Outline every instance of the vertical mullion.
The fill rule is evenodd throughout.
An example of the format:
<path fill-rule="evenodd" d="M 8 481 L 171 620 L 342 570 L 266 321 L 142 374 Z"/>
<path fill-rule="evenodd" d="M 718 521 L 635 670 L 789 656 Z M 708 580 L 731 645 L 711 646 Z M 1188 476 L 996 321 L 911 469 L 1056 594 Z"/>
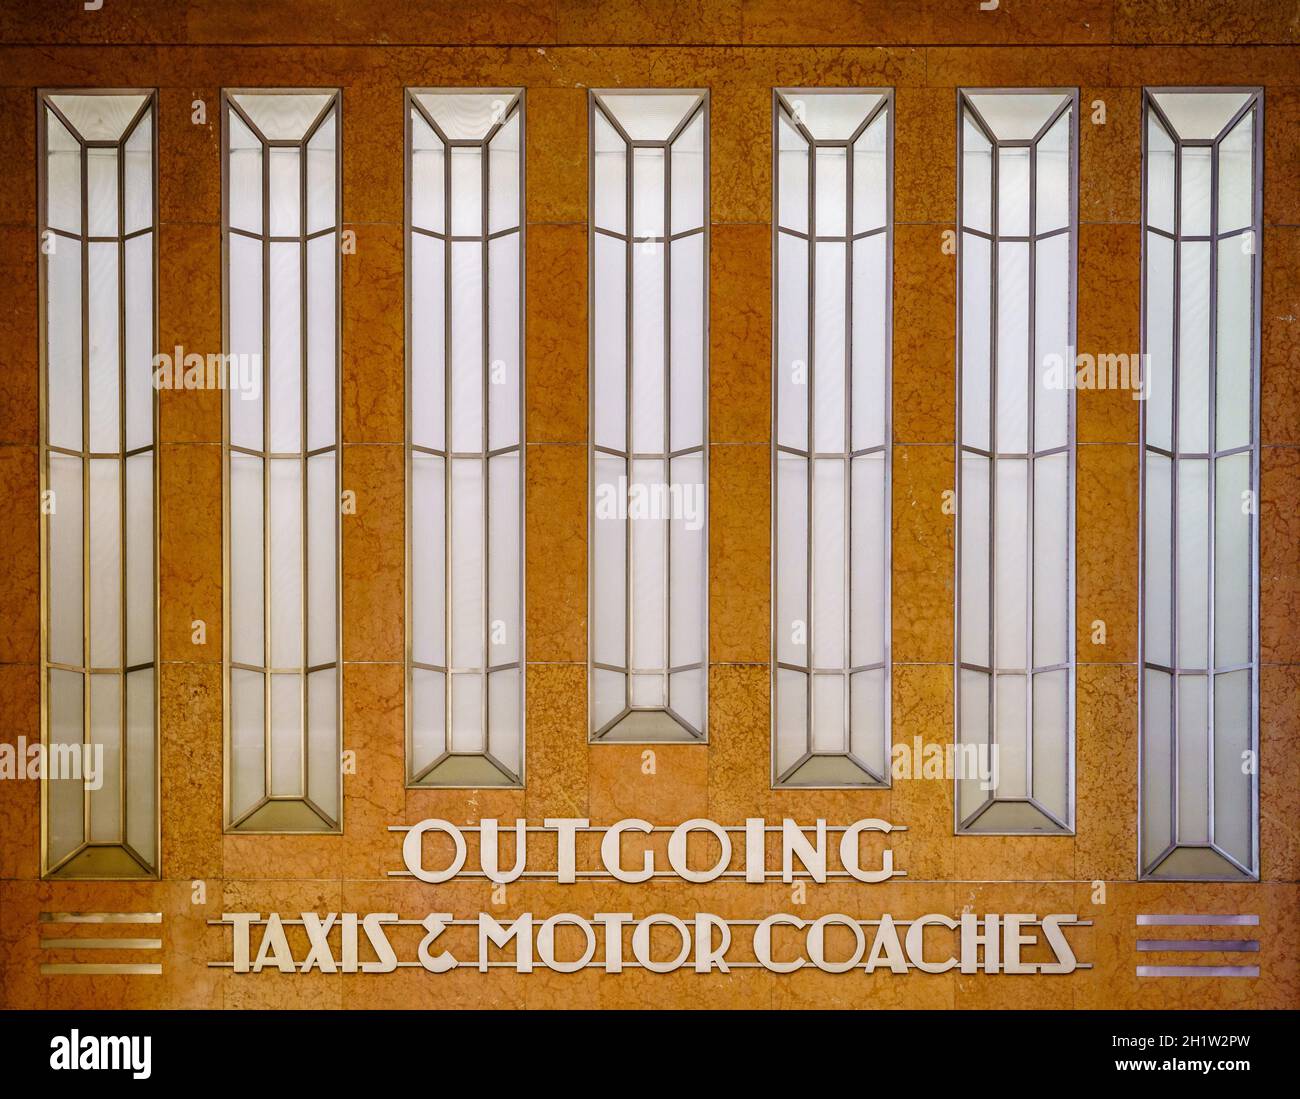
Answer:
<path fill-rule="evenodd" d="M 89 358 L 89 268 L 90 262 L 88 184 L 88 151 L 84 140 L 77 134 L 80 145 L 80 210 L 81 350 L 81 441 L 82 596 L 83 639 L 82 644 L 82 695 L 83 750 L 90 750 L 92 711 L 91 595 L 90 560 L 90 479 L 93 463 L 90 457 L 89 421 L 90 387 Z M 83 844 L 89 843 L 91 835 L 91 792 L 83 781 Z"/>
<path fill-rule="evenodd" d="M 805 626 L 806 662 L 808 671 L 806 700 L 807 752 L 812 755 L 814 748 L 816 709 L 814 700 L 816 682 L 814 648 L 815 550 L 815 512 L 816 424 L 815 405 L 816 383 L 816 285 L 817 213 L 816 190 L 817 159 L 816 146 L 805 132 L 808 151 L 808 242 L 807 273 L 808 287 L 806 371 L 806 511 Z"/>
<path fill-rule="evenodd" d="M 129 664 L 127 644 L 127 557 L 126 534 L 127 510 L 126 376 L 125 237 L 125 163 L 126 143 L 131 134 L 129 127 L 122 137 L 115 152 L 117 173 L 117 232 L 116 253 L 118 276 L 118 355 L 119 515 L 118 530 L 119 552 L 119 730 L 119 835 L 121 844 L 126 842 L 128 801 L 127 794 L 127 668 Z"/>
<path fill-rule="evenodd" d="M 996 727 L 996 700 L 998 657 L 996 646 L 997 635 L 996 576 L 997 484 L 1000 460 L 998 456 L 998 347 L 1000 271 L 1000 220 L 999 215 L 1000 145 L 995 138 L 990 143 L 990 285 L 988 374 L 989 378 L 989 432 L 988 515 L 989 520 L 988 543 L 987 654 L 989 665 L 988 677 L 986 742 L 991 754 L 996 752 L 999 740 Z M 998 789 L 989 792 L 989 800 L 997 800 Z"/>
<path fill-rule="evenodd" d="M 634 237 L 634 183 L 635 159 L 633 147 L 625 140 L 625 250 L 626 254 L 624 323 L 625 357 L 624 411 L 625 417 L 624 454 L 625 477 L 624 496 L 630 488 L 633 470 L 632 414 L 634 295 L 633 291 Z M 625 606 L 624 688 L 625 696 L 624 708 L 629 710 L 632 705 L 631 669 L 633 665 L 632 650 L 634 602 L 632 592 L 632 533 L 630 508 L 624 507 L 624 522 L 625 562 L 623 582 Z"/>
<path fill-rule="evenodd" d="M 263 488 L 262 499 L 262 531 L 263 543 L 262 572 L 264 632 L 263 641 L 263 746 L 265 785 L 264 796 L 269 799 L 272 794 L 273 763 L 272 710 L 271 604 L 270 473 L 272 448 L 270 438 L 271 372 L 275 364 L 271 362 L 269 329 L 271 261 L 270 234 L 270 195 L 271 149 L 259 131 L 257 136 L 261 145 L 262 283 L 262 299 L 261 332 L 263 371 L 262 401 L 263 405 L 261 452 Z"/>
<path fill-rule="evenodd" d="M 1029 176 L 1027 311 L 1026 470 L 1026 582 L 1027 586 L 1025 624 L 1025 724 L 1024 729 L 1025 791 L 1030 800 L 1034 799 L 1033 764 L 1034 672 L 1036 665 L 1034 653 L 1035 576 L 1035 483 L 1037 442 L 1035 427 L 1035 409 L 1037 352 L 1036 337 L 1037 210 L 1036 193 L 1038 144 L 1036 140 L 1028 149 Z"/>
<path fill-rule="evenodd" d="M 1207 685 L 1206 708 L 1206 784 L 1207 810 L 1206 839 L 1213 849 L 1215 833 L 1215 776 L 1214 771 L 1216 670 L 1218 663 L 1215 641 L 1216 563 L 1216 527 L 1217 519 L 1216 496 L 1218 451 L 1217 430 L 1217 352 L 1218 252 L 1219 239 L 1218 196 L 1221 139 L 1228 131 L 1226 127 L 1210 148 L 1208 322 L 1207 384 L 1208 388 L 1207 429 L 1207 485 L 1206 576 L 1207 608 L 1206 671 Z"/>
<path fill-rule="evenodd" d="M 663 162 L 663 280 L 662 303 L 664 348 L 663 359 L 663 467 L 665 487 L 670 503 L 672 482 L 671 385 L 672 378 L 671 319 L 671 238 L 672 234 L 671 213 L 671 192 L 673 145 L 671 141 L 664 147 Z M 670 677 L 668 670 L 672 665 L 671 626 L 672 622 L 671 563 L 672 535 L 672 506 L 664 522 L 664 596 L 663 615 L 664 629 L 663 652 L 664 669 L 663 680 L 663 695 L 665 708 L 671 710 Z"/>
<path fill-rule="evenodd" d="M 1169 132 L 1174 158 L 1173 211 L 1173 278 L 1171 379 L 1170 544 L 1170 667 L 1171 671 L 1169 764 L 1170 770 L 1170 844 L 1177 847 L 1179 840 L 1179 728 L 1181 671 L 1178 638 L 1180 585 L 1178 539 L 1179 534 L 1178 485 L 1182 451 L 1179 419 L 1181 351 L 1182 203 L 1182 141 L 1176 133 Z"/>
<path fill-rule="evenodd" d="M 442 146 L 444 183 L 443 195 L 444 213 L 443 230 L 443 337 L 444 341 L 443 364 L 444 473 L 443 520 L 444 589 L 448 593 L 452 588 L 451 514 L 452 510 L 452 371 L 451 367 L 453 316 L 451 298 L 452 254 L 452 146 L 438 134 Z M 444 752 L 449 753 L 452 746 L 453 639 L 452 618 L 452 600 L 444 598 L 444 681 L 443 703 Z"/>
<path fill-rule="evenodd" d="M 489 443 L 490 299 L 489 246 L 490 160 L 490 139 L 485 139 L 479 148 L 481 189 L 480 200 L 481 250 L 480 294 L 481 353 L 481 458 L 482 510 L 481 607 L 483 631 L 481 652 L 482 672 L 480 679 L 481 729 L 483 753 L 488 754 L 490 721 L 489 708 L 490 703 L 489 680 L 491 634 L 489 561 L 490 557 L 490 513 L 491 509 Z"/>
<path fill-rule="evenodd" d="M 308 290 L 308 179 L 310 164 L 308 149 L 309 138 L 305 138 L 297 151 L 299 163 L 299 267 L 300 273 L 299 296 L 300 320 L 300 454 L 301 578 L 300 589 L 301 611 L 300 742 L 300 783 L 303 798 L 309 800 L 309 746 L 310 696 L 308 686 L 310 659 L 309 643 L 308 496 L 308 452 L 310 448 L 307 401 L 309 371 L 308 350 L 309 343 Z"/>
<path fill-rule="evenodd" d="M 845 755 L 851 755 L 852 733 L 851 693 L 849 668 L 853 666 L 851 643 L 852 611 L 852 477 L 853 473 L 852 406 L 853 382 L 853 320 L 854 298 L 853 289 L 854 215 L 854 147 L 851 141 L 844 151 L 846 160 L 844 212 L 845 224 L 844 364 L 843 513 L 842 555 L 843 561 L 843 601 L 844 613 L 842 663 L 843 746 Z"/>

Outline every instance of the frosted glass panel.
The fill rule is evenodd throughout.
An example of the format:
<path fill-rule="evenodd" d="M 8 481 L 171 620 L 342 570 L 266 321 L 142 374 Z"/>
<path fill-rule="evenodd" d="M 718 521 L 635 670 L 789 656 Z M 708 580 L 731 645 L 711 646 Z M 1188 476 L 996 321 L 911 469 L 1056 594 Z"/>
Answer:
<path fill-rule="evenodd" d="M 708 105 L 706 92 L 590 92 L 591 149 L 590 422 L 589 467 L 589 736 L 592 741 L 698 741 L 706 736 L 707 528 Z"/>
<path fill-rule="evenodd" d="M 40 222 L 39 277 L 44 293 L 40 338 L 43 415 L 40 433 L 43 615 L 42 664 L 47 689 L 42 718 L 46 743 L 76 748 L 76 766 L 43 775 L 42 875 L 60 879 L 147 878 L 158 877 L 157 578 L 156 391 L 153 378 L 156 341 L 155 96 L 151 93 L 41 94 L 39 124 L 44 155 L 37 163 Z M 83 747 L 100 759 L 93 783 L 84 763 Z"/>
<path fill-rule="evenodd" d="M 1143 533 L 1140 731 L 1144 756 L 1140 787 L 1142 877 L 1159 879 L 1250 880 L 1258 876 L 1258 778 L 1252 762 L 1258 747 L 1258 579 L 1260 234 L 1261 93 L 1241 90 L 1148 90 L 1144 96 L 1144 357 L 1149 366 L 1149 395 L 1142 412 L 1144 471 L 1141 504 Z"/>
<path fill-rule="evenodd" d="M 1073 828 L 1074 513 L 1074 381 L 1078 119 L 1074 95 L 1062 92 L 962 92 L 960 96 L 959 143 L 959 334 L 956 608 L 957 736 L 971 751 L 956 779 L 958 832 L 1001 833 L 1071 832 Z"/>
<path fill-rule="evenodd" d="M 257 833 L 334 832 L 341 828 L 339 697 L 339 556 L 341 501 L 339 459 L 340 108 L 338 94 L 267 91 L 228 92 L 223 96 L 225 177 L 225 340 L 232 380 L 227 389 L 225 552 L 229 581 L 225 588 L 227 784 L 226 829 Z"/>
<path fill-rule="evenodd" d="M 773 459 L 772 542 L 774 586 L 772 752 L 772 783 L 785 787 L 888 787 L 886 759 L 890 731 L 889 596 L 891 459 L 892 161 L 893 95 L 885 90 L 780 89 L 775 94 L 774 134 L 780 160 L 773 205 L 777 237 L 773 277 L 776 287 L 772 395 L 776 428 Z"/>
<path fill-rule="evenodd" d="M 523 780 L 523 536 L 524 532 L 522 287 L 524 107 L 520 91 L 426 89 L 408 92 L 408 254 L 413 259 L 407 312 L 408 640 L 407 784 L 449 787 L 516 786 Z"/>

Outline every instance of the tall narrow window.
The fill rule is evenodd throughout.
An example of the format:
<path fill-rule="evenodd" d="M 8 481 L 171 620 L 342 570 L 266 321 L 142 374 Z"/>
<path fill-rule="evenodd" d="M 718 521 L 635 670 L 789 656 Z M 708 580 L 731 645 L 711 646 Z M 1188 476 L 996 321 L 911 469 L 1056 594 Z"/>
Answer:
<path fill-rule="evenodd" d="M 75 91 L 39 94 L 40 440 L 42 607 L 42 738 L 48 760 L 42 776 L 42 874 L 52 878 L 150 878 L 159 876 L 159 772 L 157 653 L 157 410 L 152 368 L 156 344 L 156 93 Z"/>
<path fill-rule="evenodd" d="M 960 746 L 954 822 L 959 833 L 1065 833 L 1073 830 L 1073 622 L 1074 380 L 1077 160 L 1077 92 L 965 89 L 959 93 L 959 253 L 956 616 L 956 735 Z"/>
<path fill-rule="evenodd" d="M 341 827 L 339 376 L 340 117 L 337 91 L 228 91 L 223 94 L 223 226 L 225 326 L 225 588 L 226 826 L 229 831 L 290 833 L 338 831 Z"/>
<path fill-rule="evenodd" d="M 890 718 L 889 621 L 890 444 L 891 440 L 890 334 L 892 230 L 892 91 L 791 89 L 775 91 L 773 470 L 773 783 L 777 786 L 887 786 Z"/>
<path fill-rule="evenodd" d="M 523 107 L 520 89 L 414 90 L 407 94 L 407 349 L 407 512 L 408 546 L 407 689 L 407 778 L 410 785 L 475 787 L 520 785 L 523 777 L 523 355 L 522 351 Z"/>
<path fill-rule="evenodd" d="M 589 654 L 591 739 L 597 741 L 703 741 L 706 736 L 707 658 L 707 491 L 708 95 L 699 90 L 593 91 L 590 97 L 590 241 Z"/>
<path fill-rule="evenodd" d="M 1258 615 L 1259 362 L 1262 92 L 1245 89 L 1149 90 L 1144 94 L 1143 225 L 1143 353 L 1147 394 L 1142 406 L 1142 471 L 1140 869 L 1144 878 L 1244 881 L 1258 876 L 1258 781 L 1257 777 Z"/>

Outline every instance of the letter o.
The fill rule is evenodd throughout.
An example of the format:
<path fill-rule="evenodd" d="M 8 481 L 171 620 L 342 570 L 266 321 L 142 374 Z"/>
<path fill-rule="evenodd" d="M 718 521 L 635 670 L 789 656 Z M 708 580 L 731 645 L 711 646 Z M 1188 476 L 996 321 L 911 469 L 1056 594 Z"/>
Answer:
<path fill-rule="evenodd" d="M 437 819 L 427 819 L 409 829 L 403 843 L 403 860 L 410 873 L 419 880 L 428 883 L 440 883 L 448 880 L 460 871 L 466 859 L 466 843 L 460 830 L 445 820 Z M 450 865 L 441 871 L 433 872 L 424 869 L 422 865 L 422 838 L 425 832 L 437 830 L 449 835 L 455 844 L 455 855 Z"/>
<path fill-rule="evenodd" d="M 695 818 L 681 823 L 671 833 L 667 849 L 668 859 L 672 868 L 683 880 L 695 883 L 709 882 L 719 877 L 729 866 L 732 854 L 732 846 L 728 833 L 719 825 L 707 819 Z M 720 855 L 717 863 L 710 869 L 695 871 L 689 867 L 687 856 L 688 837 L 695 830 L 707 831 L 720 842 Z"/>

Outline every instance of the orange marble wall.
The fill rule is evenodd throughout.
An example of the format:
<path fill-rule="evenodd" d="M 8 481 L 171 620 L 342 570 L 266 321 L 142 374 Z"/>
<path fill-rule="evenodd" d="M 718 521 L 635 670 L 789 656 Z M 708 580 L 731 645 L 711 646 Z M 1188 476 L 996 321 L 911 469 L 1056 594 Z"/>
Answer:
<path fill-rule="evenodd" d="M 358 764 L 345 780 L 344 835 L 324 837 L 223 836 L 221 825 L 221 415 L 216 393 L 161 394 L 163 881 L 149 884 L 39 882 L 39 795 L 34 782 L 0 782 L 0 1006 L 708 1006 L 1091 1007 L 1300 1005 L 1300 409 L 1300 24 L 1294 2 L 1004 0 L 994 13 L 938 0 L 828 0 L 812 6 L 765 0 L 470 0 L 455 4 L 108 0 L 98 13 L 66 0 L 37 5 L 6 0 L 0 6 L 0 500 L 6 506 L 0 592 L 0 738 L 39 737 L 35 88 L 59 85 L 160 87 L 160 345 L 220 349 L 219 92 L 223 86 L 325 85 L 343 88 L 344 217 L 358 250 L 343 261 L 343 484 L 357 494 L 358 514 L 344 518 L 344 737 Z M 1079 350 L 1138 351 L 1140 87 L 1144 84 L 1261 84 L 1266 90 L 1261 547 L 1261 884 L 1237 886 L 1136 884 L 1137 406 L 1123 394 L 1079 393 L 1077 836 L 954 838 L 949 783 L 900 780 L 888 791 L 771 791 L 769 783 L 768 642 L 770 259 L 770 89 L 776 85 L 888 85 L 897 88 L 893 535 L 894 741 L 944 744 L 952 734 L 953 523 L 940 504 L 953 479 L 954 260 L 940 246 L 954 219 L 955 88 L 1048 83 L 1081 88 Z M 907 876 L 886 886 L 811 886 L 799 914 L 950 911 L 1075 912 L 1095 923 L 1075 933 L 1085 970 L 1067 978 L 736 973 L 732 978 L 639 974 L 234 975 L 205 964 L 228 956 L 228 932 L 205 923 L 222 911 L 587 912 L 616 909 L 763 916 L 794 902 L 787 886 L 512 885 L 499 905 L 480 881 L 422 887 L 385 876 L 400 865 L 398 838 L 385 827 L 434 815 L 469 824 L 482 817 L 709 818 L 890 819 L 910 827 L 890 844 Z M 527 534 L 528 784 L 524 791 L 413 791 L 403 788 L 402 88 L 409 85 L 520 85 L 527 88 Z M 710 744 L 662 747 L 648 776 L 638 747 L 586 744 L 586 88 L 678 85 L 712 89 Z M 1140 982 L 1133 974 L 1136 911 L 1255 911 L 1262 921 L 1259 980 Z M 163 977 L 44 977 L 39 974 L 38 911 L 135 909 L 165 912 Z M 191 643 L 192 620 L 207 621 L 207 645 Z M 1089 625 L 1105 619 L 1106 643 L 1093 645 Z M 1106 102 L 1106 125 L 1089 122 L 1094 101 Z M 194 100 L 207 104 L 207 124 L 190 121 Z"/>

